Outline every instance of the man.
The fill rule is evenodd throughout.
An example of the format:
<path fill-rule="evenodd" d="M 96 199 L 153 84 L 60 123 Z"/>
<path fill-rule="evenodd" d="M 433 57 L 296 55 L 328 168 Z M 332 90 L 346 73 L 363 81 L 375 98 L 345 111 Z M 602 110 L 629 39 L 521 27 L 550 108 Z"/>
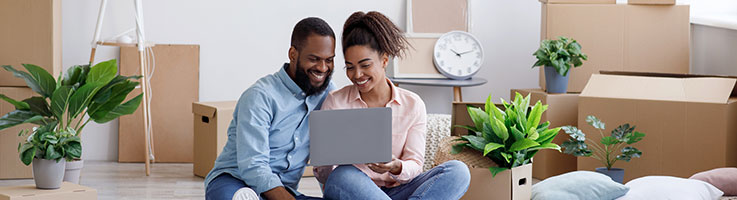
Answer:
<path fill-rule="evenodd" d="M 228 140 L 222 152 L 216 161 L 212 170 L 205 179 L 206 191 L 206 198 L 215 200 L 236 198 L 253 199 L 304 199 L 309 198 L 297 192 L 297 187 L 307 161 L 309 153 L 308 114 L 315 109 L 319 109 L 328 92 L 335 87 L 329 82 L 333 71 L 333 61 L 335 54 L 335 34 L 326 22 L 318 18 L 311 17 L 302 20 L 296 24 L 293 30 L 288 55 L 290 62 L 284 64 L 278 72 L 261 78 L 242 94 L 235 109 L 233 118 L 228 129 Z"/>

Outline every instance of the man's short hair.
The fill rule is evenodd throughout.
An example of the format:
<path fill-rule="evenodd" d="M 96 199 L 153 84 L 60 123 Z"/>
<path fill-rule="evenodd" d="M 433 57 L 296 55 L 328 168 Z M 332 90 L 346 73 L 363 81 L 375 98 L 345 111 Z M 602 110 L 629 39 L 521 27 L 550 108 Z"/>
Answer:
<path fill-rule="evenodd" d="M 312 34 L 316 34 L 320 36 L 329 36 L 335 40 L 335 35 L 331 27 L 323 20 L 319 18 L 315 17 L 310 17 L 300 20 L 295 26 L 292 33 L 291 40 L 291 45 L 298 50 L 301 50 L 308 36 Z"/>

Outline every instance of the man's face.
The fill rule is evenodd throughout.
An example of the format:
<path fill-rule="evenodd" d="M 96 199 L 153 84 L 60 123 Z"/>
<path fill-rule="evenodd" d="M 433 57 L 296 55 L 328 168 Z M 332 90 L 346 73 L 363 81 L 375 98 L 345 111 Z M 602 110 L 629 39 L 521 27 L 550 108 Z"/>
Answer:
<path fill-rule="evenodd" d="M 295 82 L 308 96 L 317 93 L 324 91 L 328 85 L 333 71 L 334 65 L 333 60 L 335 56 L 335 40 L 329 36 L 323 36 L 312 34 L 306 40 L 301 50 L 296 50 L 294 47 L 290 48 L 290 71 L 294 69 L 293 78 Z"/>

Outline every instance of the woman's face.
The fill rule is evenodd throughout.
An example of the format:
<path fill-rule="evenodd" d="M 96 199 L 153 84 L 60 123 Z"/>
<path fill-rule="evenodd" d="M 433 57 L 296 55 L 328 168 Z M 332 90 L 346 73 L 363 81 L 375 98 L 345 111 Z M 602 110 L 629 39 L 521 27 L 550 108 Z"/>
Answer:
<path fill-rule="evenodd" d="M 388 60 L 388 56 L 384 55 L 380 56 L 378 52 L 365 45 L 358 45 L 347 48 L 344 54 L 346 67 L 345 68 L 346 74 L 350 81 L 358 88 L 361 93 L 366 93 L 372 91 L 379 84 L 387 84 L 385 78 L 385 70 Z"/>

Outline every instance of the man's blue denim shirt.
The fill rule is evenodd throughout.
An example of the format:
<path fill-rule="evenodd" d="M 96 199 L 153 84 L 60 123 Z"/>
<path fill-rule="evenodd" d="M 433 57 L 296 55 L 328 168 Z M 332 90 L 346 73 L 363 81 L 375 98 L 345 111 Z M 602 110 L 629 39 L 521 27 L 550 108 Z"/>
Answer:
<path fill-rule="evenodd" d="M 243 181 L 258 194 L 265 192 L 279 186 L 283 186 L 297 195 L 298 184 L 309 157 L 309 129 L 307 120 L 311 111 L 319 109 L 329 91 L 334 90 L 335 86 L 331 83 L 325 91 L 306 97 L 301 88 L 286 74 L 287 62 L 278 72 L 261 78 L 243 93 L 239 99 L 233 114 L 233 118 L 227 130 L 228 140 L 222 152 L 216 160 L 213 168 L 207 176 L 204 183 L 206 187 L 215 178 L 223 173 L 227 173 Z"/>

